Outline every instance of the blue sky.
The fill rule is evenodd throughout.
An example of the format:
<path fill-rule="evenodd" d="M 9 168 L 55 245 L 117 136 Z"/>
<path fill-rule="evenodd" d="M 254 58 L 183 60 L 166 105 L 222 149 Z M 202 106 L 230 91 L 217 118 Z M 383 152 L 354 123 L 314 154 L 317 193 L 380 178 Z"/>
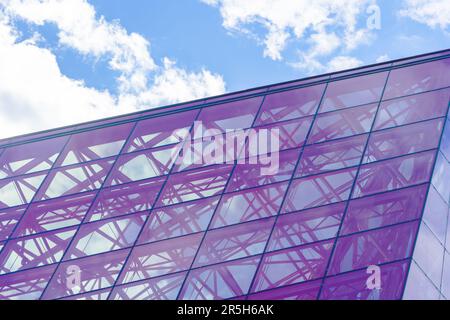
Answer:
<path fill-rule="evenodd" d="M 448 48 L 450 36 L 450 7 L 447 0 L 316 0 L 161 0 L 0 0 L 0 76 L 0 138 L 154 107 L 303 77 Z"/>

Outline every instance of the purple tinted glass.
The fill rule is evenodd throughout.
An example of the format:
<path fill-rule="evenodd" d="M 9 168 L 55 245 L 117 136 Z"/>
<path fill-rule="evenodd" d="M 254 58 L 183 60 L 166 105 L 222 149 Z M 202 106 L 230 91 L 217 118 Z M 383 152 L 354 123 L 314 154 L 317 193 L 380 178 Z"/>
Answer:
<path fill-rule="evenodd" d="M 345 208 L 345 202 L 333 205 L 287 214 L 279 217 L 273 231 L 267 250 L 277 250 L 302 245 L 327 239 L 334 238 L 337 234 Z"/>
<path fill-rule="evenodd" d="M 32 174 L 13 178 L 0 180 L 0 209 L 13 207 L 22 205 L 27 204 L 34 198 L 36 193 L 40 187 L 45 178 L 45 174 L 39 173 L 35 173 L 37 174 Z"/>
<path fill-rule="evenodd" d="M 324 282 L 320 298 L 322 300 L 397 300 L 401 298 L 402 292 L 406 277 L 409 262 L 405 261 L 391 264 L 384 265 L 380 267 L 381 283 L 383 284 L 380 289 L 368 289 L 367 286 L 368 275 L 366 270 L 362 270 L 328 278 Z"/>
<path fill-rule="evenodd" d="M 450 59 L 444 59 L 431 62 L 419 64 L 404 68 L 397 69 L 392 71 L 389 78 L 384 97 L 386 99 L 417 93 L 450 86 L 450 75 L 447 70 L 450 68 Z"/>
<path fill-rule="evenodd" d="M 376 193 L 393 190 L 409 186 L 426 182 L 430 179 L 433 164 L 436 152 L 432 151 L 383 161 L 363 166 L 359 173 L 352 198 L 360 197 Z"/>
<path fill-rule="evenodd" d="M 305 147 L 297 170 L 296 177 L 306 176 L 344 168 L 359 165 L 366 142 L 369 135 L 362 135 L 334 141 L 312 145 Z"/>
<path fill-rule="evenodd" d="M 354 106 L 377 102 L 381 99 L 381 95 L 387 78 L 387 72 L 377 73 L 364 76 L 331 82 L 328 86 L 320 112 L 327 112 Z"/>
<path fill-rule="evenodd" d="M 383 129 L 439 117 L 445 116 L 448 108 L 450 89 L 446 89 L 396 99 L 390 101 L 386 101 L 381 104 L 374 127 L 375 130 Z"/>
<path fill-rule="evenodd" d="M 447 204 L 432 185 L 429 190 L 426 204 L 423 215 L 423 221 L 430 229 L 438 239 L 441 243 L 445 244 L 446 239 L 448 214 L 449 208 Z"/>
<path fill-rule="evenodd" d="M 21 145 L 5 149 L 0 158 L 0 179 L 8 178 L 19 175 L 23 175 L 50 169 L 54 163 L 58 156 L 68 137 L 59 138 Z"/>
<path fill-rule="evenodd" d="M 315 114 L 322 96 L 325 88 L 325 84 L 314 86 L 291 90 L 281 92 L 268 95 L 266 97 L 263 105 L 256 121 L 256 125 L 261 125 L 298 118 Z"/>
<path fill-rule="evenodd" d="M 308 144 L 311 144 L 350 136 L 369 132 L 373 122 L 377 108 L 377 104 L 375 104 L 365 106 L 344 110 L 337 111 L 320 115 L 316 119 L 310 136 L 308 140 Z"/>
<path fill-rule="evenodd" d="M 443 119 L 438 119 L 419 123 L 402 127 L 385 130 L 378 132 L 376 132 L 371 135 L 364 160 L 365 163 L 417 152 L 437 148 L 440 139 L 444 121 Z"/>
<path fill-rule="evenodd" d="M 4 209 L 0 210 L 0 241 L 7 240 L 5 239 L 9 238 L 14 229 L 24 213 L 26 209 L 26 206 L 22 206 L 24 207 L 20 207 L 9 209 Z"/>
<path fill-rule="evenodd" d="M 99 194 L 90 210 L 86 220 L 89 221 L 96 221 L 102 219 L 114 217 L 127 214 L 150 210 L 153 206 L 157 196 L 164 182 L 164 180 L 160 178 L 128 184 L 110 188 L 102 189 Z"/>
<path fill-rule="evenodd" d="M 318 294 L 321 286 L 321 281 L 319 280 L 312 281 L 288 286 L 261 292 L 249 295 L 248 298 L 250 300 L 316 300 Z"/>
<path fill-rule="evenodd" d="M 421 216 L 428 187 L 428 184 L 419 186 L 362 198 L 350 201 L 342 228 L 340 233 L 344 235 L 369 230 L 395 224 L 406 221 L 417 219 Z"/>
<path fill-rule="evenodd" d="M 256 292 L 316 279 L 324 276 L 327 263 L 333 245 L 333 241 L 324 242 L 300 247 L 287 249 L 279 252 L 264 255 L 262 262 L 255 279 L 251 292 Z"/>
<path fill-rule="evenodd" d="M 19 237 L 54 230 L 77 225 L 81 223 L 85 215 L 89 209 L 95 196 L 95 193 L 84 193 L 43 202 L 32 203 L 14 233 L 14 237 Z"/>
<path fill-rule="evenodd" d="M 377 265 L 410 257 L 412 253 L 413 245 L 418 226 L 418 222 L 414 222 L 388 227 L 344 237 L 338 239 L 328 272 L 328 276 L 363 268 L 373 265 Z"/>
<path fill-rule="evenodd" d="M 443 154 L 439 152 L 436 161 L 436 165 L 432 179 L 432 183 L 443 199 L 448 203 L 450 203 L 450 164 L 447 159 L 443 155 Z"/>
<path fill-rule="evenodd" d="M 116 155 L 120 152 L 134 124 L 130 123 L 128 124 L 90 131 L 74 135 L 70 139 L 59 159 L 56 165 L 59 166 L 64 166 L 105 158 Z"/>
<path fill-rule="evenodd" d="M 182 142 L 186 138 L 190 128 L 199 111 L 198 110 L 194 110 L 168 116 L 158 117 L 138 122 L 134 131 L 127 144 L 124 148 L 124 152 L 131 152 L 173 144 Z"/>
<path fill-rule="evenodd" d="M 213 197 L 206 199 L 170 206 L 152 211 L 148 220 L 144 227 L 138 242 L 140 244 L 181 236 L 206 230 L 217 205 L 220 197 Z"/>
<path fill-rule="evenodd" d="M 346 170 L 337 171 L 300 179 L 294 180 L 289 190 L 283 207 L 282 212 L 291 212 L 348 200 L 357 170 L 355 169 L 344 169 Z"/>
<path fill-rule="evenodd" d="M 274 216 L 277 214 L 287 187 L 287 183 L 282 183 L 280 184 L 272 185 L 235 193 L 224 195 L 212 220 L 211 227 L 215 228 Z"/>
<path fill-rule="evenodd" d="M 202 239 L 203 234 L 196 234 L 158 242 L 134 248 L 128 260 L 117 283 L 127 283 L 165 275 L 189 269 Z"/>

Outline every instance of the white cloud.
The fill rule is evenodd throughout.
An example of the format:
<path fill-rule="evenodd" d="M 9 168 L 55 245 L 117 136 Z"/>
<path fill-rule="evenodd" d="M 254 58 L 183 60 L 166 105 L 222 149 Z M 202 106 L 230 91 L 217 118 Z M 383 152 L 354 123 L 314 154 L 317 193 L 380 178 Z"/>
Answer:
<path fill-rule="evenodd" d="M 438 27 L 444 30 L 448 30 L 450 26 L 450 4 L 448 0 L 404 0 L 403 6 L 404 8 L 400 11 L 400 15 L 403 16 L 408 17 L 415 21 L 426 25 L 432 28 Z"/>
<path fill-rule="evenodd" d="M 276 60 L 282 60 L 288 43 L 292 42 L 302 49 L 299 53 L 299 61 L 290 64 L 298 68 L 311 72 L 325 71 L 329 67 L 321 62 L 326 56 L 340 52 L 348 56 L 348 52 L 363 44 L 370 43 L 374 36 L 372 31 L 368 29 L 365 23 L 360 27 L 358 21 L 366 12 L 367 8 L 376 2 L 372 0 L 261 0 L 256 1 L 242 0 L 200 0 L 205 3 L 219 8 L 223 19 L 223 25 L 227 30 L 251 35 L 258 37 L 251 29 L 252 26 L 261 26 L 267 31 L 261 41 L 264 45 L 264 56 Z M 336 66 L 345 60 L 341 58 L 336 60 Z M 356 58 L 351 60 L 347 58 L 345 63 L 356 62 Z"/>
<path fill-rule="evenodd" d="M 376 63 L 381 63 L 389 60 L 389 56 L 386 54 L 380 56 L 376 59 Z"/>
<path fill-rule="evenodd" d="M 207 70 L 196 72 L 190 72 L 178 67 L 167 57 L 160 66 L 154 61 L 150 53 L 150 43 L 139 34 L 129 33 L 117 22 L 107 22 L 104 17 L 97 17 L 94 7 L 85 0 L 0 0 L 0 138 L 70 124 L 133 111 L 143 108 L 147 108 L 219 94 L 225 92 L 225 84 L 222 77 Z M 59 43 L 75 50 L 82 55 L 91 56 L 97 59 L 107 59 L 110 68 L 117 72 L 118 94 L 114 95 L 107 91 L 102 91 L 88 87 L 81 81 L 70 79 L 61 72 L 55 55 L 50 49 L 39 47 L 39 34 L 19 42 L 20 35 L 14 24 L 17 19 L 31 24 L 40 25 L 52 22 L 58 29 Z"/>
<path fill-rule="evenodd" d="M 327 64 L 327 71 L 330 72 L 338 71 L 355 68 L 361 66 L 363 63 L 359 60 L 353 57 L 347 56 L 338 56 L 334 58 Z"/>

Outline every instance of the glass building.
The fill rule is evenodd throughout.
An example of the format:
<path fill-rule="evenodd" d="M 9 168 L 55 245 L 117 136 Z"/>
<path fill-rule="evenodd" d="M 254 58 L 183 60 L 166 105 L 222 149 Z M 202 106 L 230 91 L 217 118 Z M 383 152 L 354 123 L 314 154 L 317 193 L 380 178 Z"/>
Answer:
<path fill-rule="evenodd" d="M 366 299 L 450 299 L 450 121 L 448 117 L 450 94 L 450 50 L 336 73 L 289 82 L 103 120 L 8 139 L 0 140 L 0 299 Z M 179 162 L 176 157 L 181 157 L 196 122 L 216 131 L 256 129 L 277 129 L 279 133 L 279 166 L 276 174 L 260 175 L 261 163 L 243 164 L 238 160 L 214 164 Z M 251 140 L 247 137 L 232 152 L 239 153 L 239 160 L 246 159 L 245 147 Z M 379 274 L 378 285 L 372 289 L 368 278 Z M 220 140 L 193 137 L 201 145 Z"/>

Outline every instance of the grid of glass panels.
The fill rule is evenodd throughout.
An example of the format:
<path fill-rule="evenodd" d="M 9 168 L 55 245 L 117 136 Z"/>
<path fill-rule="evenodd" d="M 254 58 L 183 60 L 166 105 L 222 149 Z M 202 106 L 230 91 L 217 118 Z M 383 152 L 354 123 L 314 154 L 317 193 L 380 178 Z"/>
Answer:
<path fill-rule="evenodd" d="M 450 93 L 450 60 L 448 52 L 428 60 L 426 56 L 409 64 L 391 64 L 265 88 L 170 108 L 159 114 L 153 112 L 151 117 L 123 117 L 121 122 L 100 121 L 97 129 L 63 132 L 58 137 L 46 138 L 36 134 L 36 141 L 26 142 L 19 138 L 8 140 L 17 144 L 0 146 L 0 299 L 388 299 L 414 297 L 421 275 L 434 287 L 438 298 L 450 298 L 450 258 L 447 233 L 450 197 L 450 125 L 447 117 Z M 209 129 L 277 128 L 280 133 L 280 163 L 278 173 L 268 176 L 260 176 L 260 166 L 231 163 L 212 165 L 178 164 L 174 155 L 178 156 L 195 121 L 201 121 Z M 380 290 L 366 289 L 367 267 L 372 265 L 381 267 L 382 285 Z M 81 270 L 80 283 L 75 286 L 68 285 L 72 270 Z M 429 258 L 429 251 L 440 252 L 439 266 Z"/>

